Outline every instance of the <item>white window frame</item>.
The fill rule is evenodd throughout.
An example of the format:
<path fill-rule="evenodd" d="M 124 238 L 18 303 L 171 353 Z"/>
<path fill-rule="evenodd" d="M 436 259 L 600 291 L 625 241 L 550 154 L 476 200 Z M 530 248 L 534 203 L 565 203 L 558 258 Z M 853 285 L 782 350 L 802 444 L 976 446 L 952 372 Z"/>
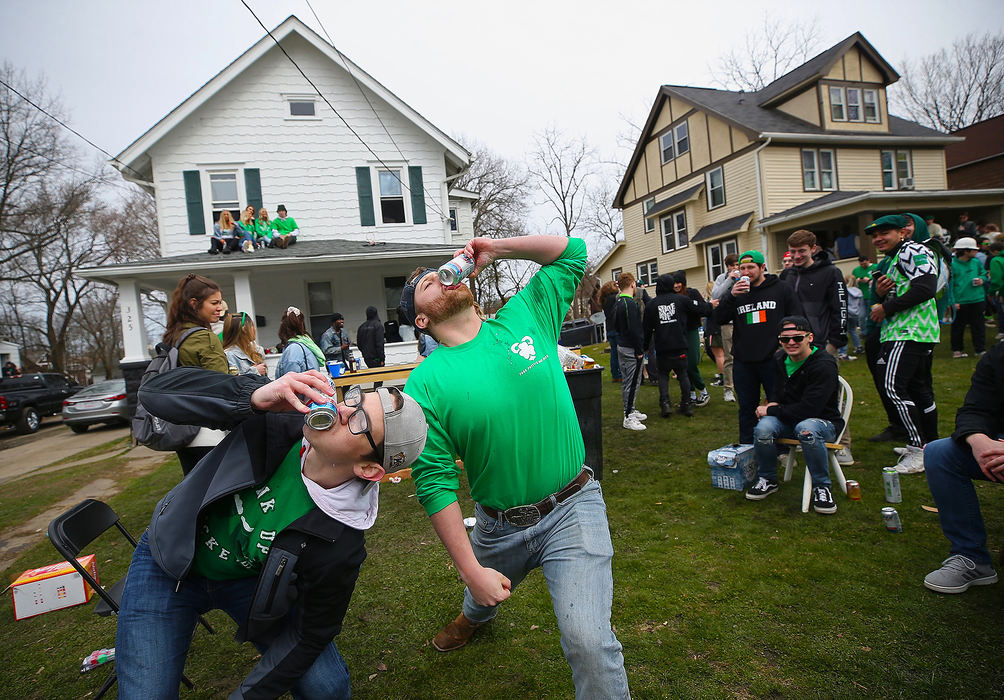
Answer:
<path fill-rule="evenodd" d="M 665 165 L 675 159 L 675 144 L 672 128 L 659 137 L 659 140 L 661 164 Z M 669 153 L 667 158 L 667 149 Z"/>
<path fill-rule="evenodd" d="M 660 219 L 660 229 L 663 254 L 689 247 L 689 236 L 687 226 L 685 207 L 671 211 Z M 679 243 L 681 231 L 684 238 L 683 244 Z"/>
<path fill-rule="evenodd" d="M 802 148 L 800 155 L 800 160 L 802 171 L 803 191 L 834 191 L 838 190 L 837 177 L 837 171 L 835 151 L 831 149 L 824 149 Z M 830 161 L 830 169 L 823 169 L 823 154 L 828 154 Z M 830 175 L 830 186 L 823 186 L 823 176 L 828 171 Z M 812 168 L 807 167 L 805 157 L 808 154 L 812 156 Z M 813 179 L 814 183 L 811 187 L 806 179 L 809 174 Z"/>
<path fill-rule="evenodd" d="M 612 281 L 616 282 L 618 277 L 622 272 L 622 268 L 618 267 L 619 268 L 612 268 L 611 272 L 612 280 Z"/>
<path fill-rule="evenodd" d="M 645 233 L 649 233 L 655 230 L 655 222 L 653 218 L 647 217 L 648 212 L 655 206 L 656 200 L 654 196 L 643 201 L 643 207 L 644 229 Z"/>
<path fill-rule="evenodd" d="M 453 207 L 448 209 L 449 215 L 450 230 L 454 232 L 458 231 L 458 227 L 457 208 Z"/>
<path fill-rule="evenodd" d="M 878 91 L 874 89 L 864 89 L 862 92 L 862 112 L 865 122 L 870 123 L 881 123 L 881 113 L 878 96 Z M 868 107 L 872 107 L 874 111 L 874 117 L 868 117 Z"/>
<path fill-rule="evenodd" d="M 706 173 L 706 191 L 707 207 L 709 211 L 726 205 L 726 197 L 723 168 L 720 166 Z M 721 197 L 721 201 L 716 204 L 713 201 L 713 193 L 720 189 Z M 720 186 L 715 188 L 712 182 L 713 176 L 717 173 L 720 180 Z"/>
<path fill-rule="evenodd" d="M 200 178 L 203 200 L 204 219 L 207 223 L 207 232 L 212 232 L 218 218 L 216 212 L 226 208 L 239 213 L 234 217 L 235 221 L 239 220 L 239 214 L 242 205 L 246 200 L 245 184 L 243 174 L 244 164 L 213 164 L 199 166 Z M 212 195 L 211 179 L 213 175 L 230 175 L 234 175 L 237 188 L 237 199 L 236 206 L 231 209 L 227 207 L 216 208 L 216 202 Z M 220 204 L 229 203 L 229 200 L 225 201 L 221 200 Z"/>
<path fill-rule="evenodd" d="M 861 89 L 854 87 L 848 87 L 845 89 L 846 99 L 846 112 L 847 120 L 851 122 L 864 122 L 864 117 L 862 103 Z M 857 116 L 853 115 L 852 110 L 856 110 Z"/>
<path fill-rule="evenodd" d="M 846 101 L 843 88 L 836 86 L 828 86 L 830 113 L 831 121 L 847 121 Z M 842 115 L 837 117 L 835 111 L 838 106 Z M 835 96 L 839 98 L 836 102 L 834 99 Z"/>
<path fill-rule="evenodd" d="M 900 174 L 900 157 L 904 156 L 903 161 L 906 165 L 907 176 L 904 176 L 912 181 L 914 177 L 912 167 L 912 151 L 908 149 L 882 149 L 880 152 L 880 164 L 882 175 L 883 189 L 887 191 L 899 190 L 901 177 Z M 891 161 L 891 167 L 887 169 L 884 160 L 886 154 L 889 154 Z M 891 175 L 892 182 L 891 186 L 887 184 L 886 175 Z"/>
<path fill-rule="evenodd" d="M 724 261 L 728 254 L 733 253 L 738 254 L 738 243 L 737 238 L 733 238 L 709 243 L 706 247 L 706 261 L 710 280 L 714 281 L 726 268 Z M 720 263 L 716 264 L 712 263 L 712 252 L 718 251 Z"/>
<path fill-rule="evenodd" d="M 689 129 L 685 120 L 673 128 L 674 140 L 675 156 L 679 157 L 689 151 Z"/>
<path fill-rule="evenodd" d="M 386 161 L 382 164 L 370 164 L 371 182 L 373 196 L 374 218 L 377 226 L 397 227 L 411 225 L 413 221 L 411 207 L 410 187 L 406 180 L 408 176 L 407 163 L 395 161 Z M 383 198 L 380 186 L 380 173 L 397 171 L 401 186 L 401 194 L 404 212 L 404 222 L 395 222 L 387 223 L 383 222 L 382 205 Z"/>
<path fill-rule="evenodd" d="M 321 121 L 322 117 L 319 115 L 318 108 L 319 98 L 315 93 L 314 95 L 302 93 L 297 94 L 289 93 L 282 94 L 284 105 L 284 121 Z M 296 115 L 292 114 L 292 103 L 313 103 L 314 109 L 314 114 L 310 115 Z"/>
<path fill-rule="evenodd" d="M 658 264 L 656 259 L 650 259 L 637 264 L 636 267 L 636 281 L 638 285 L 645 285 L 654 284 L 658 274 Z"/>

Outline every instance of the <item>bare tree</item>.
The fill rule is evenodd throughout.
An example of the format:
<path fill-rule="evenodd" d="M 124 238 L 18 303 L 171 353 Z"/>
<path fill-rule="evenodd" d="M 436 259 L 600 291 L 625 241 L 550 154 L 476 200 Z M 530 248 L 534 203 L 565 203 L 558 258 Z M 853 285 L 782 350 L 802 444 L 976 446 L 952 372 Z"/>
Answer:
<path fill-rule="evenodd" d="M 71 156 L 70 149 L 62 138 L 59 126 L 8 87 L 0 85 L 0 265 L 23 252 L 23 248 L 18 247 L 23 241 L 15 235 L 21 228 L 26 207 L 30 205 L 38 188 L 57 171 L 63 160 Z M 9 63 L 4 63 L 0 71 L 1 80 L 51 113 L 58 114 L 61 109 L 58 103 L 46 97 L 44 80 L 30 81 L 22 71 L 18 71 Z"/>
<path fill-rule="evenodd" d="M 527 171 L 519 164 L 507 160 L 480 144 L 474 144 L 471 167 L 457 180 L 456 187 L 478 193 L 479 199 L 471 205 L 474 235 L 495 238 L 509 238 L 526 234 L 526 222 L 529 206 L 529 177 Z M 525 279 L 525 272 L 508 261 L 498 261 L 482 272 L 471 284 L 475 298 L 482 307 L 489 310 L 514 293 Z"/>
<path fill-rule="evenodd" d="M 970 34 L 954 43 L 950 49 L 942 49 L 917 60 L 904 62 L 901 81 L 890 88 L 890 96 L 895 106 L 901 108 L 914 121 L 945 132 L 951 132 L 1004 113 L 1004 31 L 993 34 L 989 32 L 982 35 Z"/>
<path fill-rule="evenodd" d="M 758 91 L 789 71 L 801 65 L 816 54 L 820 38 L 820 29 L 816 19 L 807 22 L 796 20 L 785 23 L 765 12 L 761 26 L 747 32 L 743 46 L 731 49 L 719 57 L 716 67 L 708 67 L 715 82 L 725 89 L 751 91 Z"/>
<path fill-rule="evenodd" d="M 545 199 L 544 204 L 549 204 L 556 214 L 548 223 L 558 222 L 566 236 L 570 236 L 578 225 L 583 211 L 586 183 L 593 171 L 595 152 L 588 144 L 584 137 L 569 137 L 552 125 L 535 136 L 535 148 L 531 155 L 530 174 L 535 178 Z"/>
<path fill-rule="evenodd" d="M 593 258 L 600 258 L 623 237 L 623 220 L 622 213 L 613 207 L 616 190 L 616 183 L 609 177 L 598 176 L 595 184 L 587 190 L 585 210 L 582 221 L 583 226 L 595 240 L 595 245 L 591 247 L 593 251 Z"/>

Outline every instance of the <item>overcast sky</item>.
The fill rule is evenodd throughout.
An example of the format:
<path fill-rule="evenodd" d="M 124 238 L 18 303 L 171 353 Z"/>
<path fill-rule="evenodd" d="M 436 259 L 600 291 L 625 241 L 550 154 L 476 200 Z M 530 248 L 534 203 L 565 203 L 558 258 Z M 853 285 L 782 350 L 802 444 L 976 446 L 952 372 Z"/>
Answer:
<path fill-rule="evenodd" d="M 642 122 L 661 83 L 712 86 L 709 68 L 731 45 L 741 45 L 748 28 L 761 23 L 765 9 L 778 19 L 817 19 L 822 33 L 820 51 L 858 30 L 898 69 L 905 59 L 930 53 L 973 31 L 999 31 L 1004 25 L 1004 2 L 989 0 L 842 1 L 816 4 L 799 1 L 729 0 L 689 3 L 624 0 L 613 2 L 550 0 L 457 3 L 386 0 L 375 2 L 312 0 L 313 6 L 338 49 L 448 134 L 478 140 L 508 158 L 521 159 L 530 148 L 534 132 L 549 124 L 585 137 L 602 153 L 612 157 L 618 132 L 626 132 L 625 116 Z M 47 79 L 50 91 L 61 98 L 71 125 L 108 151 L 118 153 L 265 34 L 240 0 L 88 0 L 0 0 L 0 59 Z M 305 0 L 247 0 L 267 27 L 273 28 L 291 14 L 320 31 Z"/>

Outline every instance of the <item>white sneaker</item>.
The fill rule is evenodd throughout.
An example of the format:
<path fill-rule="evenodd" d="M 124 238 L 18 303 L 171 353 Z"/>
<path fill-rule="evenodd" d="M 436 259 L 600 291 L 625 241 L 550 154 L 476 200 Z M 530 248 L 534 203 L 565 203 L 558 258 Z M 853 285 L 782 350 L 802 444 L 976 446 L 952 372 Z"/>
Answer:
<path fill-rule="evenodd" d="M 911 446 L 907 446 L 907 452 L 901 456 L 895 467 L 898 473 L 907 474 L 919 473 L 925 471 L 923 449 L 919 447 Z"/>
<path fill-rule="evenodd" d="M 245 253 L 250 253 L 254 251 L 254 247 L 253 243 L 249 240 L 245 240 L 242 245 L 242 251 Z"/>
<path fill-rule="evenodd" d="M 733 390 L 729 389 L 724 389 L 723 400 L 725 402 L 735 402 L 736 400 Z"/>
<path fill-rule="evenodd" d="M 836 458 L 839 465 L 850 465 L 854 464 L 854 459 L 848 446 L 845 446 L 836 452 Z"/>
<path fill-rule="evenodd" d="M 648 417 L 648 415 L 639 411 L 635 410 L 630 413 L 628 417 L 636 420 L 640 422 L 646 420 Z"/>
<path fill-rule="evenodd" d="M 647 429 L 647 427 L 635 418 L 629 416 L 624 418 L 623 427 L 626 429 L 638 431 L 643 431 Z"/>

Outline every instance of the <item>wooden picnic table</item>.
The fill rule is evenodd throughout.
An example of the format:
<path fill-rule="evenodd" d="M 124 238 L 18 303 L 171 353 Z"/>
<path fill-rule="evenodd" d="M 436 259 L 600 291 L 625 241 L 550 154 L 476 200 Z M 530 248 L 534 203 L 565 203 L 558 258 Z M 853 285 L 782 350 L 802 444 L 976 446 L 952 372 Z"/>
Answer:
<path fill-rule="evenodd" d="M 414 368 L 418 366 L 418 363 L 407 363 L 381 367 L 365 369 L 343 374 L 332 379 L 336 390 L 336 397 L 338 401 L 342 400 L 345 387 L 357 384 L 363 384 L 401 379 L 406 379 Z"/>

